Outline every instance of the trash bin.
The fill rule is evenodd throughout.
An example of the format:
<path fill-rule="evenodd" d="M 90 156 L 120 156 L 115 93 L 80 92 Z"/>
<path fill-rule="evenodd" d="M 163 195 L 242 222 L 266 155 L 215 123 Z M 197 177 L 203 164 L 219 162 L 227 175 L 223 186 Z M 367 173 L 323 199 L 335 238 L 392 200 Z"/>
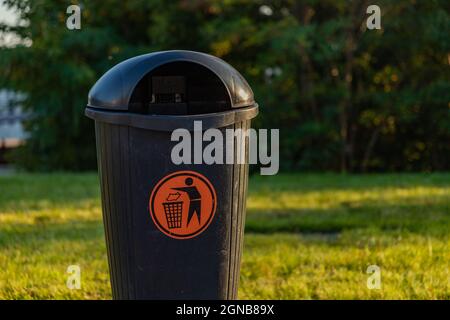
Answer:
<path fill-rule="evenodd" d="M 173 130 L 181 128 L 192 134 L 190 139 L 210 128 L 218 129 L 224 136 L 227 129 L 250 129 L 250 120 L 256 116 L 258 111 L 251 88 L 237 71 L 221 59 L 202 53 L 178 50 L 152 53 L 135 57 L 118 64 L 103 75 L 91 89 L 85 114 L 95 121 L 97 155 L 101 189 L 103 218 L 113 298 L 118 299 L 236 299 L 243 239 L 248 171 L 248 165 L 244 163 L 222 164 L 200 164 L 196 161 L 175 164 L 171 157 L 172 149 L 180 142 L 171 140 Z M 234 143 L 234 158 L 241 148 L 248 159 L 249 144 L 248 137 Z M 194 121 L 201 121 L 201 130 L 196 129 Z"/>

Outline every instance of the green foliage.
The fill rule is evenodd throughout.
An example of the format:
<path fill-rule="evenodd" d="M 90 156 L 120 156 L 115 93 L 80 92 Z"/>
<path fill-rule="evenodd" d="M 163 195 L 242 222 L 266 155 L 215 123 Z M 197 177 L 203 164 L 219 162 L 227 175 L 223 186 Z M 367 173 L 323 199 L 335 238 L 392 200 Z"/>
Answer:
<path fill-rule="evenodd" d="M 246 227 L 239 293 L 239 298 L 251 299 L 450 299 L 449 265 L 450 217 L 450 174 L 368 175 L 301 175 L 250 178 Z M 0 299 L 110 299 L 111 295 L 97 175 L 89 174 L 22 174 L 0 178 Z M 66 287 L 68 265 L 80 265 L 82 278 L 81 290 L 71 290 Z M 382 289 L 370 291 L 366 286 L 368 276 L 367 267 L 374 264 L 381 268 Z"/>
<path fill-rule="evenodd" d="M 27 93 L 25 106 L 36 115 L 27 125 L 32 137 L 18 156 L 18 162 L 29 169 L 89 169 L 96 165 L 92 123 L 82 115 L 88 90 L 102 73 L 115 64 L 137 54 L 166 49 L 190 49 L 212 53 L 231 63 L 250 81 L 261 109 L 256 126 L 281 129 L 281 164 L 284 169 L 360 171 L 433 170 L 450 170 L 450 86 L 448 53 L 450 49 L 450 6 L 448 1 L 383 0 L 378 2 L 382 15 L 382 30 L 366 30 L 366 22 L 368 1 L 290 0 L 258 1 L 238 0 L 154 1 L 88 1 L 82 3 L 82 30 L 70 31 L 65 28 L 66 8 L 72 1 L 42 0 L 5 0 L 6 4 L 16 9 L 27 23 L 15 28 L 2 27 L 32 41 L 32 45 L 0 49 L 0 85 Z M 261 5 L 270 5 L 272 15 L 261 14 Z"/>

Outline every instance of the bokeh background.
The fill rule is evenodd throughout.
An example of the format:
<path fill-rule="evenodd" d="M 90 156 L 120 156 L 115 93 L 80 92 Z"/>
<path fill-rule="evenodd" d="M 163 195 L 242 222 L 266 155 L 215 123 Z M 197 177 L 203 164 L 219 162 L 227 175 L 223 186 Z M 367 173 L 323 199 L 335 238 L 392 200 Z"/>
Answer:
<path fill-rule="evenodd" d="M 21 105 L 34 116 L 24 125 L 30 136 L 25 147 L 15 154 L 14 161 L 28 169 L 43 170 L 93 170 L 96 166 L 92 123 L 83 114 L 89 88 L 108 68 L 129 57 L 158 50 L 185 49 L 207 52 L 222 58 L 242 72 L 253 88 L 262 110 L 256 126 L 267 128 L 281 128 L 281 165 L 285 170 L 382 171 L 417 171 L 448 170 L 450 166 L 450 91 L 449 68 L 450 36 L 449 1 L 424 1 L 410 0 L 377 2 L 382 11 L 382 30 L 366 30 L 368 1 L 246 1 L 240 0 L 218 1 L 197 0 L 185 1 L 86 1 L 82 3 L 82 26 L 80 31 L 69 31 L 65 25 L 68 15 L 64 12 L 71 1 L 3 1 L 17 10 L 22 24 L 14 27 L 2 26 L 2 30 L 16 33 L 26 44 L 0 50 L 1 87 L 26 94 Z"/>
<path fill-rule="evenodd" d="M 251 176 L 246 237 L 239 296 L 243 298 L 301 299 L 306 298 L 391 298 L 450 299 L 450 191 L 450 157 L 450 2 L 445 0 L 390 0 L 368 1 L 302 0 L 264 1 L 260 0 L 100 1 L 2 0 L 0 10 L 0 220 L 0 298 L 109 298 L 108 275 L 100 208 L 93 123 L 83 115 L 89 89 L 106 70 L 119 62 L 136 55 L 160 50 L 185 49 L 207 52 L 222 58 L 238 69 L 251 84 L 260 107 L 260 114 L 254 123 L 256 128 L 280 128 L 280 175 L 273 177 Z M 82 265 L 84 283 L 81 290 L 69 290 L 65 284 L 69 264 Z M 366 285 L 368 265 L 380 265 L 383 277 L 383 289 L 369 290 Z M 72 4 L 81 5 L 81 30 L 68 30 L 66 8 Z M 371 3 L 381 7 L 381 30 L 368 30 L 366 9 Z"/>

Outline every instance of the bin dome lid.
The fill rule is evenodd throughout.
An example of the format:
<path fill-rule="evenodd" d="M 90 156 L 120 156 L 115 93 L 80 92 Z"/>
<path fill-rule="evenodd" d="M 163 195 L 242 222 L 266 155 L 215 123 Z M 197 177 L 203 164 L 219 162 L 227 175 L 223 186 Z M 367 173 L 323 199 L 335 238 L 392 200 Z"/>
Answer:
<path fill-rule="evenodd" d="M 116 65 L 105 73 L 95 84 L 91 89 L 88 96 L 88 107 L 115 110 L 128 110 L 130 99 L 135 88 L 141 79 L 146 75 L 155 69 L 163 65 L 174 62 L 189 62 L 203 66 L 213 72 L 223 83 L 228 92 L 230 99 L 231 107 L 235 108 L 249 106 L 255 104 L 253 92 L 247 82 L 237 70 L 221 59 L 208 54 L 198 52 L 182 50 L 175 50 L 171 51 L 163 51 L 137 56 L 124 61 Z"/>

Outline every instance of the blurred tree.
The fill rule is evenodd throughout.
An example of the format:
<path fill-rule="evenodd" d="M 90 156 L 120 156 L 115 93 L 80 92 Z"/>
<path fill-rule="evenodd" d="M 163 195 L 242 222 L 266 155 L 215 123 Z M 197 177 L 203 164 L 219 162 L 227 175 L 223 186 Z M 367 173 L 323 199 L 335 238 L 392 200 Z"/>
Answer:
<path fill-rule="evenodd" d="M 239 67 L 249 77 L 261 106 L 261 126 L 281 128 L 282 165 L 290 169 L 334 170 L 347 171 L 448 170 L 450 166 L 450 80 L 449 76 L 450 20 L 450 3 L 446 1 L 417 1 L 409 0 L 376 2 L 382 9 L 382 30 L 367 30 L 366 25 L 368 1 L 342 1 L 320 0 L 290 1 L 252 1 L 236 0 L 220 5 L 219 13 L 206 30 L 211 42 L 210 51 Z"/>
<path fill-rule="evenodd" d="M 82 2 L 82 30 L 70 31 L 65 27 L 66 9 L 73 2 L 57 0 L 4 0 L 6 5 L 17 10 L 23 22 L 18 27 L 0 26 L 2 31 L 15 33 L 32 44 L 0 48 L 0 86 L 27 93 L 25 107 L 33 111 L 35 117 L 26 125 L 32 137 L 16 156 L 17 162 L 29 169 L 91 169 L 96 165 L 92 123 L 83 114 L 88 90 L 102 73 L 118 62 L 135 55 L 157 50 L 174 49 L 188 49 L 209 52 L 226 60 L 243 73 L 253 87 L 261 109 L 256 125 L 271 128 L 281 128 L 281 164 L 284 169 L 296 170 L 382 171 L 405 170 L 450 170 L 450 81 L 449 77 L 450 27 L 450 5 L 449 1 L 385 0 L 377 2 L 382 12 L 381 30 L 366 30 L 368 1 L 294 0 L 261 1 L 257 0 L 123 1 L 114 0 Z"/>
<path fill-rule="evenodd" d="M 201 13 L 186 9 L 179 4 L 162 1 L 88 1 L 79 3 L 82 9 L 81 30 L 67 30 L 66 25 L 66 9 L 73 1 L 47 0 L 9 0 L 4 2 L 8 7 L 17 10 L 23 23 L 15 27 L 1 26 L 1 30 L 15 33 L 23 39 L 31 40 L 31 45 L 20 45 L 13 48 L 2 48 L 0 52 L 0 69 L 3 76 L 0 82 L 0 86 L 27 93 L 24 107 L 32 111 L 34 118 L 26 124 L 26 129 L 32 134 L 27 144 L 14 155 L 19 164 L 29 169 L 50 170 L 82 170 L 95 168 L 95 150 L 92 121 L 84 117 L 84 111 L 88 90 L 107 69 L 127 58 L 152 51 L 180 47 L 202 50 L 201 42 L 196 35 L 198 28 L 197 18 L 201 17 Z"/>

